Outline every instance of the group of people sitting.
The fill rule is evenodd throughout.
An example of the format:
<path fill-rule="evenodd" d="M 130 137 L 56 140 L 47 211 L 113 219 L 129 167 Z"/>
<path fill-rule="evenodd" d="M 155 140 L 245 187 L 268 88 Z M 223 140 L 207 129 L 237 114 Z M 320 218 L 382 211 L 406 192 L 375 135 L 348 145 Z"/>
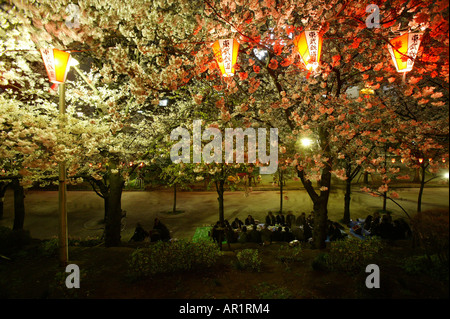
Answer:
<path fill-rule="evenodd" d="M 355 233 L 360 234 L 364 229 L 369 236 L 378 236 L 384 239 L 396 240 L 401 239 L 405 239 L 410 237 L 412 233 L 411 229 L 407 222 L 403 219 L 399 219 L 393 220 L 391 215 L 388 213 L 380 216 L 379 212 L 375 212 L 373 216 L 372 215 L 368 215 L 360 227 L 360 229 L 356 228 Z"/>
<path fill-rule="evenodd" d="M 282 241 L 289 242 L 295 239 L 293 232 L 287 227 L 279 227 L 273 231 L 268 228 L 268 225 L 262 225 L 261 229 L 258 229 L 258 226 L 255 222 L 247 225 L 237 218 L 230 224 L 226 219 L 223 223 L 219 221 L 214 225 L 211 231 L 211 236 L 216 243 L 220 245 L 225 240 L 228 244 L 233 243 L 247 243 L 268 244 L 274 241 Z"/>
<path fill-rule="evenodd" d="M 130 239 L 130 242 L 141 242 L 149 238 L 150 242 L 162 241 L 166 242 L 171 239 L 170 232 L 167 227 L 167 226 L 162 223 L 158 218 L 154 218 L 154 224 L 152 230 L 148 231 L 145 230 L 139 222 L 138 222 L 133 235 Z"/>
<path fill-rule="evenodd" d="M 311 227 L 314 221 L 313 218 L 313 213 L 310 213 L 307 217 L 305 212 L 303 212 L 297 217 L 293 215 L 292 211 L 288 211 L 286 217 L 282 212 L 278 212 L 275 217 L 270 210 L 265 218 L 265 225 L 273 226 L 280 225 L 289 227 L 300 226 L 305 226 L 306 223 Z"/>
<path fill-rule="evenodd" d="M 270 210 L 265 218 L 265 223 L 260 224 L 254 219 L 252 215 L 248 215 L 244 222 L 237 217 L 233 220 L 231 224 L 226 220 L 223 222 L 218 221 L 213 227 L 211 231 L 211 238 L 220 245 L 224 240 L 228 243 L 244 243 L 251 242 L 261 244 L 269 244 L 273 242 L 289 242 L 296 240 L 303 242 L 307 242 L 312 240 L 313 217 L 312 213 L 307 216 L 304 212 L 297 217 L 290 211 L 285 215 L 280 211 L 275 216 Z M 328 230 L 328 237 L 330 241 L 343 238 L 345 233 L 341 232 L 342 226 L 335 222 L 329 221 Z"/>

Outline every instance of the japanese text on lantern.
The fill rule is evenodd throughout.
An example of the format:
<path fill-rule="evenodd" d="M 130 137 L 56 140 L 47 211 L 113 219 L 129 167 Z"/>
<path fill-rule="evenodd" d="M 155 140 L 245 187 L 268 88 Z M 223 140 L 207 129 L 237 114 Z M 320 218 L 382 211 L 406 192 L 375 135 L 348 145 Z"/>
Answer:
<path fill-rule="evenodd" d="M 310 58 L 308 62 L 310 64 L 312 64 L 316 62 L 317 61 L 316 56 L 317 58 L 317 49 L 318 51 L 317 42 L 317 34 L 315 31 L 311 31 L 309 32 L 308 33 L 308 41 L 310 54 Z"/>
<path fill-rule="evenodd" d="M 44 62 L 48 76 L 50 80 L 55 79 L 56 79 L 56 72 L 54 66 L 54 62 L 53 49 L 47 49 L 40 49 Z"/>
<path fill-rule="evenodd" d="M 224 67 L 227 72 L 231 72 L 231 65 L 232 59 L 231 54 L 230 41 L 228 40 L 223 40 L 222 43 L 222 60 L 223 58 Z"/>
<path fill-rule="evenodd" d="M 418 34 L 411 34 L 410 37 L 410 41 L 407 42 L 410 43 L 411 41 L 411 45 L 408 48 L 407 54 L 408 56 L 407 65 L 408 67 L 412 67 L 414 63 L 414 60 L 417 54 L 420 43 L 420 35 Z"/>

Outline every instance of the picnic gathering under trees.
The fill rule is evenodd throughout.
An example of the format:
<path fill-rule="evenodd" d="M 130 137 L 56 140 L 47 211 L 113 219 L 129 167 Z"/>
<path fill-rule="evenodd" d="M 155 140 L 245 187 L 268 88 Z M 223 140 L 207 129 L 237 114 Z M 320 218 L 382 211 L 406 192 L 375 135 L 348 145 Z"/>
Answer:
<path fill-rule="evenodd" d="M 4 196 L 7 187 L 14 190 L 15 229 L 21 229 L 26 218 L 24 189 L 54 187 L 61 181 L 60 163 L 64 163 L 67 185 L 88 184 L 104 202 L 104 244 L 112 248 L 129 239 L 121 237 L 122 194 L 129 181 L 167 186 L 173 190 L 173 214 L 181 211 L 177 194 L 199 184 L 217 193 L 217 219 L 221 227 L 232 223 L 226 212 L 228 193 L 240 189 L 249 197 L 269 164 L 275 165 L 274 182 L 280 194 L 279 211 L 287 217 L 283 204 L 286 181 L 307 193 L 312 204 L 311 244 L 314 249 L 325 249 L 335 221 L 329 221 L 329 196 L 336 186 L 344 188 L 342 226 L 352 222 L 352 187 L 365 178 L 360 190 L 383 199 L 382 212 L 387 213 L 387 203 L 401 209 L 405 221 L 412 227 L 412 218 L 423 210 L 422 198 L 428 182 L 448 174 L 449 112 L 449 73 L 448 1 L 393 0 L 389 1 L 285 0 L 166 0 L 146 1 L 85 0 L 35 1 L 9 0 L 0 4 L 0 196 Z M 68 52 L 79 64 L 73 63 L 64 83 L 50 83 L 41 50 L 50 48 Z M 402 209 L 394 183 L 413 182 L 419 187 L 416 211 Z M 231 146 L 231 157 L 226 157 L 225 132 L 243 132 Z M 183 153 L 176 162 L 171 157 L 176 143 L 184 143 Z M 402 41 L 415 41 L 416 46 L 405 53 L 400 52 L 405 45 Z M 276 144 L 269 141 L 270 129 L 276 130 Z M 66 112 L 62 115 L 57 108 L 65 98 Z M 282 225 L 292 231 L 296 223 L 283 221 Z M 408 72 L 399 71 L 399 63 L 408 64 Z M 202 126 L 196 141 L 195 120 Z M 276 160 L 266 158 L 276 150 Z M 3 214 L 3 202 L 0 202 L 0 219 Z M 403 34 L 416 36 L 401 40 Z M 238 148 L 238 138 L 245 142 Z M 377 12 L 367 9 L 375 5 Z"/>

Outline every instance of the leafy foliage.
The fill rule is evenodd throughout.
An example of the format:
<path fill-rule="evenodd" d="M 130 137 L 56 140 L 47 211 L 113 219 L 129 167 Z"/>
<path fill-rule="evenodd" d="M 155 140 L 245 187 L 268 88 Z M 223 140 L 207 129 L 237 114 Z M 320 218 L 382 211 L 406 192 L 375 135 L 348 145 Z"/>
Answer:
<path fill-rule="evenodd" d="M 179 271 L 188 271 L 205 267 L 210 267 L 214 265 L 221 254 L 216 245 L 208 241 L 194 243 L 184 240 L 179 240 L 171 242 L 158 242 L 150 244 L 147 248 L 138 248 L 130 255 L 129 264 L 129 269 L 130 275 L 134 278 L 140 278 L 154 275 L 160 273 L 167 273 Z"/>
<path fill-rule="evenodd" d="M 437 255 L 441 261 L 448 263 L 449 259 L 449 214 L 448 210 L 430 210 L 428 211 L 420 212 L 415 215 L 412 220 L 412 225 L 415 236 L 419 241 L 419 242 L 425 250 L 427 255 Z"/>
<path fill-rule="evenodd" d="M 237 260 L 237 267 L 240 269 L 254 271 L 260 271 L 262 260 L 257 249 L 243 249 L 236 254 Z"/>
<path fill-rule="evenodd" d="M 377 256 L 381 251 L 383 247 L 383 242 L 377 237 L 370 237 L 365 240 L 360 240 L 356 238 L 350 237 L 346 239 L 333 242 L 331 244 L 330 250 L 326 258 L 327 264 L 330 269 L 340 271 L 351 273 L 359 273 L 365 270 L 366 266 L 374 261 Z"/>

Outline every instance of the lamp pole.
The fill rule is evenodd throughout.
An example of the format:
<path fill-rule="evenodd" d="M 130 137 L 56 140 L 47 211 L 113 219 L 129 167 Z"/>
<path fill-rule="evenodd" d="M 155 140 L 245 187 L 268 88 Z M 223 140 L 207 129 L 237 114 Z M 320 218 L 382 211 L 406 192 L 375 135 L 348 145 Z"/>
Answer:
<path fill-rule="evenodd" d="M 66 177 L 66 169 L 64 159 L 59 163 L 59 238 L 60 262 L 63 266 L 67 265 L 68 259 L 68 240 L 67 217 Z M 65 121 L 64 117 L 66 108 L 65 103 L 65 83 L 59 83 L 59 113 L 60 115 L 59 130 L 63 130 Z"/>

